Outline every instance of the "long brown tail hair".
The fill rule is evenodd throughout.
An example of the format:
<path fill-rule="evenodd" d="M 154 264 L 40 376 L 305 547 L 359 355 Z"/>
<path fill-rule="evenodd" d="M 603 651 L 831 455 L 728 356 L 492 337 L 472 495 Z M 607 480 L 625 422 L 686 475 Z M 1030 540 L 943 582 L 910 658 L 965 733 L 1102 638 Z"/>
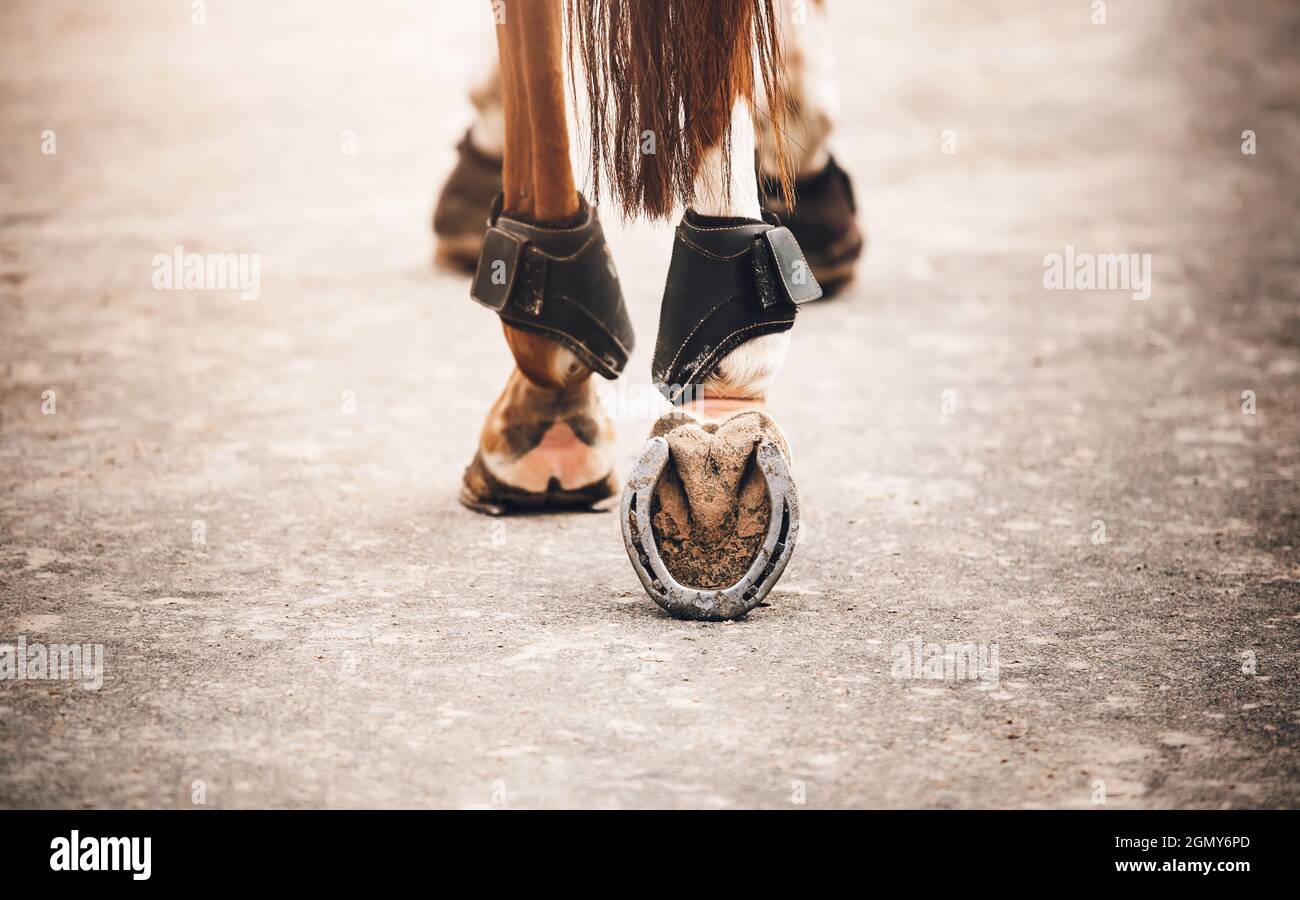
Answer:
<path fill-rule="evenodd" d="M 755 118 L 768 115 L 777 136 L 781 186 L 788 199 L 792 184 L 784 151 L 785 95 L 782 58 L 774 0 L 567 0 L 566 15 L 575 107 L 579 104 L 578 83 L 584 80 L 590 117 L 590 156 L 593 190 L 599 193 L 603 179 L 626 216 L 668 217 L 677 201 L 689 206 L 694 199 L 694 180 L 704 154 L 721 143 L 725 168 L 730 166 L 731 111 L 737 98 L 745 98 Z M 767 109 L 759 109 L 754 73 L 760 78 Z M 730 171 L 724 171 L 724 184 L 730 185 Z"/>

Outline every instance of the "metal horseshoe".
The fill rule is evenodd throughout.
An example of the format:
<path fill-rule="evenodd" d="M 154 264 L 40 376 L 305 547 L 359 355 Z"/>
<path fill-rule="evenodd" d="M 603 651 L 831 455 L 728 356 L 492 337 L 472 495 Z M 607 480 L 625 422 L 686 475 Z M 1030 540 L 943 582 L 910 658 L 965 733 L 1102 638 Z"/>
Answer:
<path fill-rule="evenodd" d="M 669 444 L 664 436 L 650 439 L 632 472 L 622 498 L 621 519 L 625 546 L 634 569 L 649 596 L 668 613 L 677 618 L 697 620 L 727 620 L 744 616 L 764 599 L 779 579 L 792 555 L 799 531 L 799 507 L 797 493 L 784 457 L 775 443 L 766 440 L 760 441 L 756 449 L 756 460 L 766 483 L 771 512 L 767 534 L 751 565 L 738 582 L 724 589 L 704 589 L 681 585 L 669 572 L 655 544 L 651 518 L 651 500 L 669 459 Z"/>

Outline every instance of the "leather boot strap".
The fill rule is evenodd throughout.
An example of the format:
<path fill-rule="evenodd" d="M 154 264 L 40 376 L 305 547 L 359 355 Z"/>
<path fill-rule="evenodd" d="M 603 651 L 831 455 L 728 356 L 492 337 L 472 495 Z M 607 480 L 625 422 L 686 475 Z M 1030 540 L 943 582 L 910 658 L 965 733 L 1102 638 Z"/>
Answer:
<path fill-rule="evenodd" d="M 768 212 L 764 220 L 719 227 L 701 227 L 684 218 L 677 229 L 662 305 L 652 371 L 654 383 L 670 402 L 677 403 L 700 386 L 725 356 L 748 339 L 792 328 L 798 306 L 821 297 L 821 290 L 791 232 Z"/>
<path fill-rule="evenodd" d="M 471 291 L 473 299 L 496 312 L 506 324 L 551 338 L 575 353 L 582 362 L 608 379 L 618 378 L 634 345 L 633 331 L 626 310 L 616 270 L 595 211 L 583 198 L 577 224 L 554 228 L 512 218 L 501 212 L 502 198 L 499 194 L 493 204 Z"/>

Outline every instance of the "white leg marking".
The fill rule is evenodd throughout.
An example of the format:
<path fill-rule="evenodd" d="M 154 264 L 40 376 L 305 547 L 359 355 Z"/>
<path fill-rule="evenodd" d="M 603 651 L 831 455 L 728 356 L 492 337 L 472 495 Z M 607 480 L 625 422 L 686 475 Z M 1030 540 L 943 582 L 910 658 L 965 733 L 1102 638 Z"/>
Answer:
<path fill-rule="evenodd" d="M 703 392 L 707 397 L 749 400 L 764 398 L 782 366 L 790 344 L 791 330 L 779 333 L 759 336 L 744 343 L 723 358 L 714 371 L 703 383 Z"/>
<path fill-rule="evenodd" d="M 733 111 L 730 165 L 730 198 L 723 192 L 723 147 L 714 148 L 706 158 L 695 180 L 697 199 L 693 210 L 703 215 L 761 218 L 754 164 L 754 130 L 747 103 L 738 101 Z M 709 398 L 761 402 L 780 369 L 789 347 L 790 336 L 788 332 L 757 337 L 744 343 L 726 356 L 703 383 L 703 394 Z"/>
<path fill-rule="evenodd" d="M 720 144 L 708 151 L 699 168 L 694 183 L 696 198 L 692 208 L 699 214 L 710 216 L 739 216 L 756 219 L 761 217 L 756 174 L 754 168 L 754 127 L 746 101 L 739 99 L 733 107 L 729 180 L 724 163 L 724 147 Z"/>

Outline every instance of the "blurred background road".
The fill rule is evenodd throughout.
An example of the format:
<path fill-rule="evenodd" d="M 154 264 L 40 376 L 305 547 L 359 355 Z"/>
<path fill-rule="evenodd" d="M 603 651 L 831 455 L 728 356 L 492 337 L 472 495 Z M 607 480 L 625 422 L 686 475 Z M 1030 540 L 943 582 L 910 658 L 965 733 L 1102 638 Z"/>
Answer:
<path fill-rule="evenodd" d="M 855 178 L 872 247 L 859 281 L 842 298 L 806 310 L 772 405 L 792 442 L 808 532 L 770 603 L 736 624 L 670 620 L 641 593 L 611 514 L 484 519 L 456 505 L 459 477 L 511 362 L 493 317 L 468 299 L 466 278 L 430 269 L 429 211 L 471 112 L 464 92 L 492 48 L 489 15 L 470 3 L 213 2 L 197 26 L 188 3 L 41 0 L 0 8 L 0 641 L 103 643 L 104 686 L 92 692 L 67 682 L 0 681 L 0 806 L 189 807 L 201 781 L 207 806 L 1037 807 L 1297 806 L 1300 537 L 1300 12 L 1293 3 L 1109 0 L 1103 25 L 1084 1 L 833 3 L 843 110 L 834 149 Z M 671 233 L 666 224 L 608 228 L 640 340 L 627 390 L 645 389 Z M 259 254 L 261 296 L 152 289 L 152 259 L 179 244 L 190 252 Z M 1152 254 L 1152 294 L 1044 290 L 1044 257 L 1066 250 Z M 913 641 L 998 646 L 997 682 L 894 678 L 897 648 Z M 648 431 L 649 415 L 619 420 L 623 474 Z"/>

